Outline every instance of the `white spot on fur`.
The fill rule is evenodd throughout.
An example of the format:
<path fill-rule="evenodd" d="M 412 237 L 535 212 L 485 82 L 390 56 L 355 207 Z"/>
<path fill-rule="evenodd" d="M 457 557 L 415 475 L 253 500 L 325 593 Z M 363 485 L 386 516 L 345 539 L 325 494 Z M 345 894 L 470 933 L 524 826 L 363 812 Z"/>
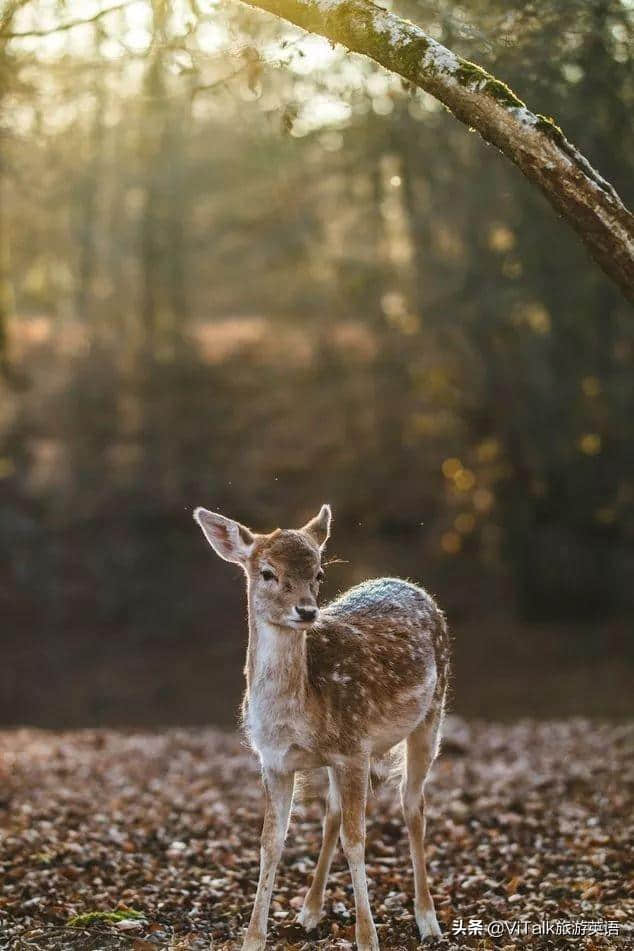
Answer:
<path fill-rule="evenodd" d="M 341 673 L 336 668 L 331 677 L 331 680 L 337 683 L 345 684 L 350 683 L 352 679 L 350 676 Z"/>

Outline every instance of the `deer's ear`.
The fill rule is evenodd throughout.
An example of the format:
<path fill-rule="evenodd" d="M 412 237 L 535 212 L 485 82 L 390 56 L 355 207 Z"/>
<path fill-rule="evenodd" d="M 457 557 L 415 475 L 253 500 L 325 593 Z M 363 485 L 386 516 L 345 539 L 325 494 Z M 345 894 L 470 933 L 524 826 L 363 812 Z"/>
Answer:
<path fill-rule="evenodd" d="M 244 566 L 253 549 L 254 537 L 249 529 L 237 522 L 198 506 L 194 512 L 194 519 L 198 523 L 210 545 L 219 556 L 225 560 Z"/>
<path fill-rule="evenodd" d="M 316 542 L 320 549 L 324 547 L 329 536 L 332 516 L 331 510 L 329 504 L 323 504 L 318 515 L 305 524 L 301 530 L 312 538 Z"/>

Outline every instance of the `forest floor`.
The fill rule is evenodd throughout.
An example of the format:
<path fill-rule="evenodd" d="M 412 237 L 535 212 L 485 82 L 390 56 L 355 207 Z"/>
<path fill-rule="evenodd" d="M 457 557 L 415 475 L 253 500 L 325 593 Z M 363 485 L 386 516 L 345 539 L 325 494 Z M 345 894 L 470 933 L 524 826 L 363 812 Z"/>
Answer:
<path fill-rule="evenodd" d="M 57 733 L 20 728 L 0 733 L 0 949 L 67 951 L 237 948 L 248 918 L 257 878 L 262 799 L 256 761 L 236 736 L 205 728 L 141 734 L 100 730 Z M 610 725 L 582 720 L 504 725 L 449 719 L 444 746 L 428 785 L 428 865 L 443 938 L 425 941 L 428 949 L 634 948 L 633 818 L 634 814 L 634 725 Z M 315 804 L 296 807 L 274 893 L 268 948 L 352 948 L 354 914 L 349 875 L 341 855 L 336 858 L 329 884 L 324 920 L 308 937 L 294 921 L 312 872 L 320 841 L 319 809 Z M 372 903 L 382 948 L 417 948 L 412 908 L 412 872 L 396 789 L 384 788 L 373 794 L 368 825 L 367 863 Z M 577 928 L 582 936 L 535 936 L 531 929 L 547 922 L 550 929 Z M 491 923 L 502 935 L 490 935 Z"/>

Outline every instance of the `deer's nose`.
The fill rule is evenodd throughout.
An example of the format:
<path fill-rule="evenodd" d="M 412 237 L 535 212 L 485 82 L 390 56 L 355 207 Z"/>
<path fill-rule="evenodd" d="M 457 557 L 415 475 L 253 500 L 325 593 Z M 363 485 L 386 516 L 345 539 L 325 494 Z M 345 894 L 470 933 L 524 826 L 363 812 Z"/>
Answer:
<path fill-rule="evenodd" d="M 313 621 L 315 618 L 317 613 L 317 609 L 310 607 L 311 608 L 296 606 L 295 609 L 300 619 L 304 621 Z"/>

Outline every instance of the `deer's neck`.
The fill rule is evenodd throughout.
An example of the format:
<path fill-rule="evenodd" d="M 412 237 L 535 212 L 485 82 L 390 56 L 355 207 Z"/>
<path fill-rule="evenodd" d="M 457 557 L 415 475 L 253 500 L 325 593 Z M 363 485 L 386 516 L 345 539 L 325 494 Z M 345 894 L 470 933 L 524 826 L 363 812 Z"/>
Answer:
<path fill-rule="evenodd" d="M 246 666 L 247 694 L 261 690 L 284 697 L 301 697 L 305 693 L 307 678 L 306 636 L 304 631 L 276 626 L 258 617 L 249 594 L 249 635 Z"/>

